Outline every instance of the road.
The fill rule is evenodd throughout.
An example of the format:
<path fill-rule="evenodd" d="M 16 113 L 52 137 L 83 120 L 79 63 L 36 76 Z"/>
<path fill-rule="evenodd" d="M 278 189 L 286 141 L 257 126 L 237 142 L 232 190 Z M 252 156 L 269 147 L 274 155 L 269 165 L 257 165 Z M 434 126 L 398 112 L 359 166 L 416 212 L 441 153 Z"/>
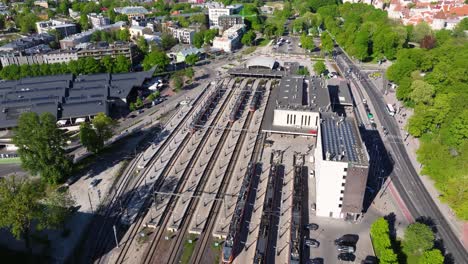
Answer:
<path fill-rule="evenodd" d="M 468 263 L 468 254 L 461 242 L 448 223 L 426 190 L 418 174 L 412 164 L 404 146 L 397 123 L 394 118 L 388 115 L 384 110 L 386 105 L 381 94 L 373 85 L 365 74 L 361 74 L 359 69 L 344 53 L 340 47 L 337 48 L 338 53 L 337 57 L 342 58 L 346 64 L 341 63 L 337 60 L 338 65 L 343 68 L 347 68 L 352 67 L 353 72 L 362 76 L 360 81 L 370 99 L 376 107 L 375 113 L 380 121 L 382 126 L 386 127 L 389 133 L 387 137 L 392 139 L 385 142 L 388 149 L 395 162 L 393 171 L 391 177 L 393 183 L 410 212 L 415 219 L 422 217 L 427 217 L 431 218 L 437 228 L 437 236 L 441 238 L 446 251 L 447 256 L 451 256 L 455 263 Z"/>

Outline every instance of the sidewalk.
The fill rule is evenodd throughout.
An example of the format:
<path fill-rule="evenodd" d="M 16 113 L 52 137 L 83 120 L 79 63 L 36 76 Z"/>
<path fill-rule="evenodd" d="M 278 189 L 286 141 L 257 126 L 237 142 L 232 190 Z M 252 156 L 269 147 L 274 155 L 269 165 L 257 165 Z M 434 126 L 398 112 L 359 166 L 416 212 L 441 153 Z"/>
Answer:
<path fill-rule="evenodd" d="M 407 137 L 405 147 L 409 157 L 414 167 L 420 176 L 421 180 L 429 194 L 443 215 L 450 224 L 452 228 L 458 235 L 464 246 L 468 249 L 468 223 L 462 221 L 456 218 L 455 214 L 449 206 L 439 200 L 440 193 L 438 191 L 435 186 L 435 182 L 427 176 L 421 174 L 422 165 L 417 160 L 416 152 L 420 146 L 420 143 L 418 139 L 411 136 L 407 136 L 407 132 L 405 128 L 409 119 L 413 113 L 413 109 L 408 109 L 404 107 L 402 103 L 397 100 L 395 91 L 389 89 L 389 92 L 384 96 L 384 100 L 388 103 L 394 105 L 397 112 L 395 118 L 399 126 L 402 138 Z M 376 85 L 373 79 L 374 85 Z"/>

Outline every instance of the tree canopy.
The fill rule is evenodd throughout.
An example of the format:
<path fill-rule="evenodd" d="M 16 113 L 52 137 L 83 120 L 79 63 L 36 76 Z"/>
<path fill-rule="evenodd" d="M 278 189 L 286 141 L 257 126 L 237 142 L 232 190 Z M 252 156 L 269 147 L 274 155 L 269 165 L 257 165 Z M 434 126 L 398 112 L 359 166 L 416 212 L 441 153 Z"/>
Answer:
<path fill-rule="evenodd" d="M 99 61 L 92 58 L 81 58 L 75 61 L 71 61 L 67 64 L 65 63 L 43 64 L 36 64 L 28 65 L 24 64 L 20 66 L 16 65 L 11 65 L 4 67 L 0 70 L 0 78 L 7 80 L 12 80 L 27 77 L 62 74 L 71 73 L 75 75 L 100 73 L 104 72 L 115 73 L 129 72 L 131 68 L 131 61 L 122 55 L 118 55 L 115 59 L 109 56 L 105 56 Z"/>
<path fill-rule="evenodd" d="M 424 224 L 416 222 L 408 226 L 406 230 L 404 235 L 404 239 L 402 244 L 403 246 L 403 250 L 408 254 L 414 254 L 421 255 L 427 250 L 431 249 L 434 245 L 434 241 L 435 237 L 430 227 Z"/>
<path fill-rule="evenodd" d="M 169 65 L 170 61 L 169 57 L 162 51 L 154 50 L 145 56 L 145 57 L 142 63 L 144 70 L 148 70 L 155 66 L 157 67 L 156 70 L 160 72 L 165 71 L 166 67 Z"/>
<path fill-rule="evenodd" d="M 99 114 L 95 116 L 91 122 L 92 126 L 88 123 L 82 123 L 80 126 L 80 141 L 87 149 L 89 151 L 96 153 L 100 152 L 104 147 L 105 141 L 111 138 L 113 134 L 113 128 L 115 124 L 114 120 L 107 116 L 103 113 L 99 113 Z"/>
<path fill-rule="evenodd" d="M 390 237 L 389 225 L 387 221 L 382 217 L 376 220 L 371 226 L 370 233 L 372 238 L 372 242 L 376 252 L 379 258 L 379 263 L 386 264 L 394 264 L 398 263 L 397 259 L 397 255 L 395 253 L 392 248 Z"/>
<path fill-rule="evenodd" d="M 250 46 L 254 45 L 254 42 L 256 38 L 256 35 L 254 31 L 253 30 L 249 30 L 242 36 L 241 43 L 244 45 Z"/>
<path fill-rule="evenodd" d="M 13 234 L 16 239 L 25 239 L 27 249 L 31 249 L 30 241 L 31 243 L 30 235 L 33 225 L 39 230 L 47 228 L 62 228 L 64 223 L 70 212 L 69 208 L 75 204 L 73 199 L 68 192 L 46 191 L 43 184 L 36 181 L 25 180 L 21 180 L 12 176 L 0 178 L 0 227 L 6 228 Z"/>
<path fill-rule="evenodd" d="M 313 68 L 316 74 L 320 75 L 324 73 L 327 69 L 325 63 L 322 61 L 316 61 L 313 66 Z"/>
<path fill-rule="evenodd" d="M 433 250 L 426 251 L 424 252 L 419 260 L 419 264 L 443 264 L 444 262 L 444 257 L 439 249 L 431 249 Z"/>
<path fill-rule="evenodd" d="M 34 175 L 39 174 L 47 183 L 57 184 L 67 177 L 71 172 L 72 166 L 71 162 L 66 155 L 64 148 L 66 144 L 67 137 L 63 131 L 57 128 L 56 119 L 52 114 L 45 112 L 39 116 L 34 112 L 27 112 L 22 114 L 19 119 L 17 128 L 15 128 L 13 141 L 18 148 L 18 153 L 20 157 L 23 168 L 27 171 Z"/>
<path fill-rule="evenodd" d="M 185 61 L 189 66 L 193 66 L 199 59 L 198 55 L 196 54 L 192 54 L 188 55 L 185 59 Z"/>

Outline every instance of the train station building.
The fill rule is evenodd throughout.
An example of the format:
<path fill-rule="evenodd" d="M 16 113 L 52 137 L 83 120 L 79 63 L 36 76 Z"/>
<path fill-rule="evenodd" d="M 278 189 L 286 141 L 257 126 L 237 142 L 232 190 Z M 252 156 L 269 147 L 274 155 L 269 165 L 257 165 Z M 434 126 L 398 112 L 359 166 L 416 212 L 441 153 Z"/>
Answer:
<path fill-rule="evenodd" d="M 369 168 L 369 157 L 360 136 L 357 122 L 354 116 L 353 103 L 347 82 L 343 79 L 338 78 L 326 80 L 317 76 L 300 76 L 292 74 L 285 74 L 281 79 L 278 86 L 272 90 L 262 125 L 262 131 L 268 134 L 280 134 L 287 138 L 293 144 L 295 137 L 314 137 L 316 142 L 309 156 L 308 168 L 312 171 L 309 175 L 315 183 L 315 192 L 316 216 L 339 218 L 354 221 L 360 217 L 363 209 L 363 203 Z"/>

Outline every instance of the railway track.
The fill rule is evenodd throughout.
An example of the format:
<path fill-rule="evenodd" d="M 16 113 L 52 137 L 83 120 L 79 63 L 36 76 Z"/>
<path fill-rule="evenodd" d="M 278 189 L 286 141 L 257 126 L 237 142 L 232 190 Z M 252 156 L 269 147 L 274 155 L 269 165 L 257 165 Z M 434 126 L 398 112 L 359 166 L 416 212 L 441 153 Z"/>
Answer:
<path fill-rule="evenodd" d="M 230 181 L 238 164 L 239 157 L 244 147 L 246 137 L 249 132 L 249 128 L 255 115 L 255 111 L 249 111 L 242 125 L 241 132 L 228 164 L 229 164 L 223 177 L 211 210 L 207 218 L 207 223 L 204 230 L 201 233 L 201 235 L 195 248 L 195 255 L 192 256 L 191 263 L 201 263 L 203 255 L 206 251 L 209 240 L 212 235 L 216 225 L 216 220 L 223 204 L 226 201 L 222 201 L 222 197 L 227 194 Z M 254 84 L 252 92 L 251 102 L 245 105 L 249 105 L 257 100 L 254 95 L 257 91 L 266 89 L 266 81 L 260 81 L 259 87 Z M 259 148 L 258 141 L 255 145 L 250 162 L 255 162 L 255 157 L 257 157 Z M 258 133 L 256 140 L 259 140 L 260 136 Z"/>
<path fill-rule="evenodd" d="M 144 258 L 142 262 L 145 263 L 154 263 L 157 256 L 156 251 L 163 238 L 163 234 L 165 233 L 165 228 L 168 224 L 170 218 L 169 214 L 173 209 L 178 199 L 178 196 L 170 196 L 168 206 L 165 211 L 159 222 L 159 227 L 156 232 L 152 240 L 147 253 Z M 214 129 L 207 129 L 205 133 L 200 141 L 201 143 L 197 146 L 190 159 L 187 166 L 184 171 L 177 187 L 174 193 L 179 193 L 177 192 L 186 185 L 186 180 L 192 172 L 200 156 L 201 152 L 204 148 L 210 136 Z M 227 91 L 229 93 L 220 110 L 210 124 L 216 124 L 223 115 L 234 93 L 233 92 L 234 88 Z"/>
<path fill-rule="evenodd" d="M 132 198 L 135 193 L 130 191 L 135 189 L 143 182 L 152 166 L 148 166 L 144 171 L 138 174 L 138 177 L 132 177 L 138 165 L 142 161 L 144 154 L 139 154 L 136 159 L 134 159 L 124 173 L 124 177 L 113 194 L 109 206 L 107 206 L 103 216 L 104 222 L 98 224 L 100 225 L 96 233 L 97 235 L 94 239 L 90 239 L 90 241 L 97 241 L 91 246 L 94 250 L 87 258 L 91 258 L 91 260 L 100 263 L 104 261 L 103 256 L 105 255 L 106 251 L 111 249 L 111 246 L 114 241 L 112 226 L 117 225 L 123 213 L 123 209 Z M 183 127 L 196 107 L 192 107 L 181 121 L 172 132 L 164 141 L 156 152 L 151 158 L 151 162 L 158 158 L 167 147 L 175 136 Z M 205 89 L 197 98 L 194 102 L 194 106 L 200 99 L 205 97 Z M 171 121 L 179 112 L 178 110 L 171 118 Z M 123 195 L 129 191 L 129 195 Z M 84 262 L 89 262 L 89 259 L 88 260 Z"/>
<path fill-rule="evenodd" d="M 207 166 L 203 173 L 203 176 L 194 193 L 195 193 L 194 197 L 190 199 L 187 212 L 184 218 L 181 223 L 181 227 L 176 236 L 175 240 L 174 245 L 168 259 L 167 263 L 177 263 L 180 252 L 182 251 L 184 239 L 190 226 L 190 223 L 199 202 L 201 196 L 209 177 L 212 173 L 217 160 L 218 160 L 222 150 L 225 145 L 227 139 L 230 134 L 230 129 L 232 126 L 232 122 L 229 122 L 226 126 L 222 133 L 221 137 L 217 144 L 212 157 L 209 161 Z M 246 86 L 241 86 L 242 90 Z"/>
<path fill-rule="evenodd" d="M 137 221 L 133 223 L 128 234 L 128 239 L 123 245 L 123 247 L 120 251 L 114 263 L 121 263 L 125 261 L 125 258 L 133 242 L 134 241 L 143 222 L 147 211 L 150 207 L 152 201 L 147 197 L 149 199 L 145 199 L 136 217 Z M 166 181 L 168 174 L 172 169 L 178 160 L 181 154 L 186 147 L 191 137 L 190 133 L 182 132 L 187 134 L 183 137 L 182 141 L 178 147 L 176 147 L 175 152 L 172 154 L 167 163 L 162 170 L 159 177 L 153 185 L 151 189 L 148 188 L 148 193 L 153 192 L 160 189 Z M 148 168 L 147 173 L 151 172 L 154 164 L 151 164 Z M 186 122 L 178 124 L 181 126 Z M 153 194 L 154 199 L 157 197 Z M 160 161 L 162 162 L 162 156 Z"/>

